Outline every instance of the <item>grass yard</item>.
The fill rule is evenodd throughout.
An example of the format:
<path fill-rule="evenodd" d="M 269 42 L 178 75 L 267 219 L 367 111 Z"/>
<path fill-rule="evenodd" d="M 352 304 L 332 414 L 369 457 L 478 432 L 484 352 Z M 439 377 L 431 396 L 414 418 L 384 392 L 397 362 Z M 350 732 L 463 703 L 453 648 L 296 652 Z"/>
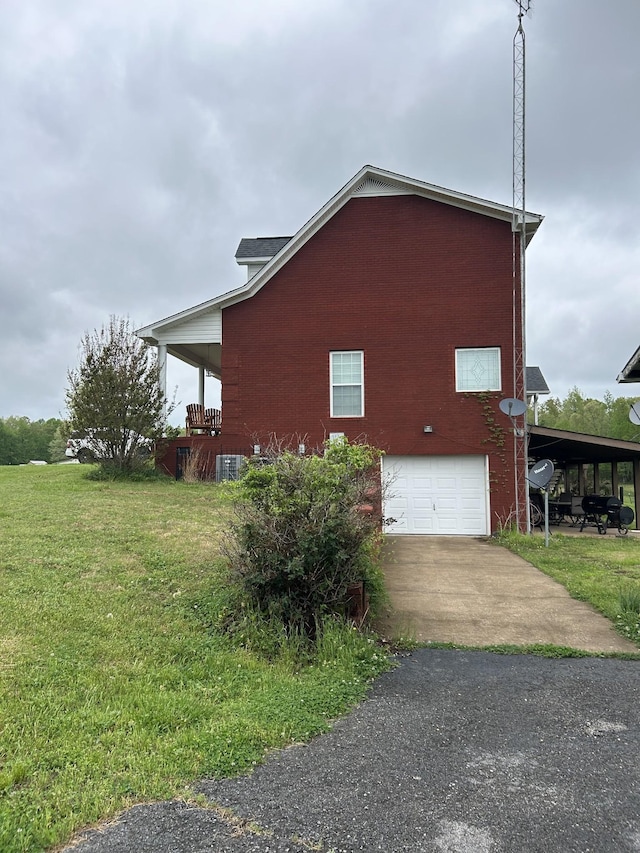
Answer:
<path fill-rule="evenodd" d="M 229 486 L 153 481 L 134 483 L 88 481 L 85 466 L 0 467 L 0 851 L 38 851 L 68 840 L 74 831 L 143 800 L 190 796 L 189 783 L 201 777 L 232 774 L 253 767 L 269 749 L 307 738 L 326 729 L 329 721 L 361 699 L 371 678 L 388 664 L 373 642 L 351 630 L 326 634 L 315 662 L 302 667 L 284 653 L 271 663 L 246 649 L 235 647 L 215 629 L 216 613 L 225 607 L 225 583 L 219 548 L 230 512 Z"/>
<path fill-rule="evenodd" d="M 630 533 L 626 537 L 617 536 L 611 530 L 606 536 L 590 535 L 572 536 L 554 532 L 549 541 L 549 548 L 545 547 L 543 535 L 528 536 L 509 533 L 502 534 L 499 539 L 501 543 L 562 584 L 574 598 L 587 602 L 613 622 L 622 634 L 640 646 L 640 538 Z"/>

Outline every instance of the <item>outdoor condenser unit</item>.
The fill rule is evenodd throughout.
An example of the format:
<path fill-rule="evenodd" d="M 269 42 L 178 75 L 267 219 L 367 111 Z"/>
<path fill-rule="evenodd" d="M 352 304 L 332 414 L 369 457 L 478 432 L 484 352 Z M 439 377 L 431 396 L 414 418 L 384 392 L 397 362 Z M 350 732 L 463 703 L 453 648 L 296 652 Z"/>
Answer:
<path fill-rule="evenodd" d="M 216 481 L 231 480 L 238 480 L 241 466 L 244 461 L 244 456 L 240 455 L 225 455 L 216 455 Z"/>

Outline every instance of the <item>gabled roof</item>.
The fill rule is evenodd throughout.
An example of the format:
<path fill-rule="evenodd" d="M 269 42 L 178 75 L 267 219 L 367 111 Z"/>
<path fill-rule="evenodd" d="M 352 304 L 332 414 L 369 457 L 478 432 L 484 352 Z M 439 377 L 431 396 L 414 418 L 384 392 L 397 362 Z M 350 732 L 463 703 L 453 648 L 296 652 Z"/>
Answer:
<path fill-rule="evenodd" d="M 372 166 L 365 166 L 335 195 L 291 238 L 256 238 L 257 240 L 272 239 L 285 241 L 275 255 L 248 281 L 240 287 L 137 331 L 138 336 L 152 341 L 154 331 L 169 323 L 184 319 L 189 315 L 227 307 L 254 296 L 290 259 L 307 242 L 352 198 L 406 195 L 415 195 L 509 223 L 513 223 L 513 207 L 500 204 L 413 179 Z M 524 217 L 526 242 L 530 241 L 543 220 L 541 215 L 527 212 Z M 249 240 L 245 251 L 260 251 L 260 245 Z"/>
<path fill-rule="evenodd" d="M 539 367 L 535 366 L 530 367 L 526 366 L 526 377 L 525 381 L 526 389 L 527 394 L 546 394 L 550 393 L 549 388 Z"/>
<path fill-rule="evenodd" d="M 617 378 L 617 383 L 631 383 L 640 382 L 640 346 L 627 363 Z"/>

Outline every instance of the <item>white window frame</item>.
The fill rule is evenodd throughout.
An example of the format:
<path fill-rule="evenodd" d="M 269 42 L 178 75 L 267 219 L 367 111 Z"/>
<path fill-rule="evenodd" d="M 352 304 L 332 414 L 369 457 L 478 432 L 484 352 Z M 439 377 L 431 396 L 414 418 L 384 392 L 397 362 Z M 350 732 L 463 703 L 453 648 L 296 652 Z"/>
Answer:
<path fill-rule="evenodd" d="M 333 418 L 359 418 L 364 417 L 364 352 L 360 350 L 354 350 L 346 351 L 343 350 L 339 351 L 330 351 L 329 356 L 330 396 L 330 416 Z M 360 414 L 335 414 L 334 407 L 334 388 L 339 387 L 358 387 L 353 383 L 346 383 L 334 384 L 334 355 L 360 355 Z"/>
<path fill-rule="evenodd" d="M 501 347 L 471 347 L 469 348 L 456 348 L 455 353 L 456 392 L 479 393 L 489 391 L 502 391 L 501 362 Z M 497 361 L 497 381 L 495 384 L 487 383 L 478 384 L 477 387 L 462 387 L 460 356 L 469 353 L 476 353 L 495 354 Z"/>

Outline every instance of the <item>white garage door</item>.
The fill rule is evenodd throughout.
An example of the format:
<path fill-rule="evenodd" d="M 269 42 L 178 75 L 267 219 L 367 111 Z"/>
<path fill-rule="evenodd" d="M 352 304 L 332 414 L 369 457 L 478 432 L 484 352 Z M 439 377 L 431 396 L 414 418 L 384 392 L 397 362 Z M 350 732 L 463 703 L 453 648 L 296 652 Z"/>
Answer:
<path fill-rule="evenodd" d="M 383 456 L 383 474 L 388 496 L 385 501 L 384 512 L 385 519 L 395 519 L 385 527 L 386 533 L 403 534 L 484 535 L 488 533 L 488 481 L 487 458 L 483 456 Z"/>

